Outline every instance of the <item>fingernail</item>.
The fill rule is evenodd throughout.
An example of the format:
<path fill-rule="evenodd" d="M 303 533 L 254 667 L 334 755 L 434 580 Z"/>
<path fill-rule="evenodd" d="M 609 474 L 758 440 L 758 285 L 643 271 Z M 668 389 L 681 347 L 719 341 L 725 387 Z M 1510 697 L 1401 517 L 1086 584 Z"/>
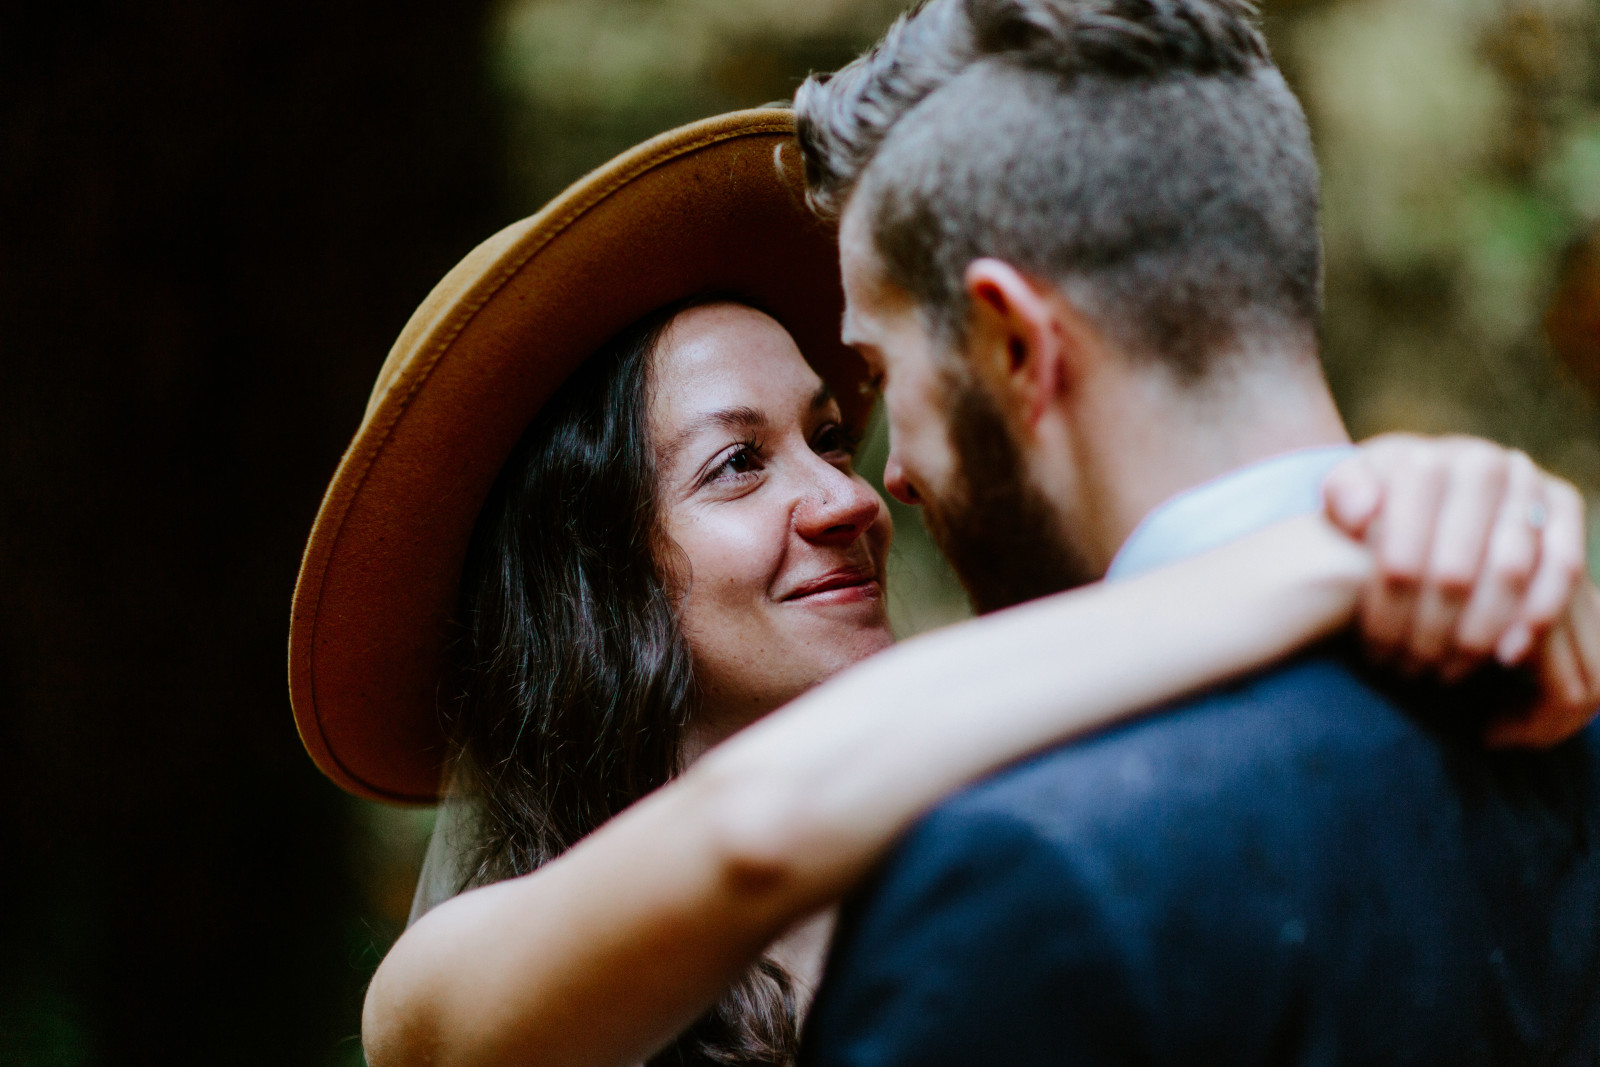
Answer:
<path fill-rule="evenodd" d="M 1503 636 L 1496 650 L 1496 657 L 1501 664 L 1508 667 L 1516 665 L 1529 651 L 1532 641 L 1532 634 L 1530 628 L 1521 622 L 1512 626 Z"/>

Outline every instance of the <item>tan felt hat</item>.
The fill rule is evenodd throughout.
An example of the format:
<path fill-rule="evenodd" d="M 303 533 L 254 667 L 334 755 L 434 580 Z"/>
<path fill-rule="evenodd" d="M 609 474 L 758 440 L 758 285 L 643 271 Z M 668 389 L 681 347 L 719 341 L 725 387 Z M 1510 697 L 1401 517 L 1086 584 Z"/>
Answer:
<path fill-rule="evenodd" d="M 790 111 L 766 108 L 715 117 L 658 136 L 592 172 L 537 213 L 492 236 L 449 272 L 412 316 L 382 367 L 362 422 L 326 493 L 303 558 L 293 605 L 289 646 L 290 694 L 301 738 L 317 765 L 346 791 L 382 800 L 429 803 L 437 799 L 446 751 L 438 704 L 447 623 L 456 606 L 460 573 L 471 530 L 498 471 L 541 406 L 584 358 L 640 316 L 679 299 L 718 291 L 742 296 L 777 317 L 839 396 L 849 419 L 860 424 L 868 413 L 861 362 L 838 342 L 842 303 L 834 231 L 807 212 Z"/>

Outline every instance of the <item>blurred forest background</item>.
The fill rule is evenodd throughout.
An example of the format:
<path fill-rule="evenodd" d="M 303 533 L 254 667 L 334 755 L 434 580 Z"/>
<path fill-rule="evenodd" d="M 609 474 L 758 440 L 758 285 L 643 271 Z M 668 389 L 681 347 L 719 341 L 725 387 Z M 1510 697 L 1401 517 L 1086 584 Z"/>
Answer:
<path fill-rule="evenodd" d="M 8 580 L 0 631 L 0 1064 L 19 1067 L 133 1063 L 356 1064 L 361 989 L 403 921 L 430 814 L 351 801 L 317 775 L 295 738 L 282 676 L 289 599 L 304 534 L 388 345 L 432 283 L 472 245 L 620 149 L 687 119 L 786 98 L 808 70 L 836 68 L 873 40 L 903 5 L 889 0 L 365 0 L 8 4 L 0 14 L 0 566 Z M 1523 447 L 1600 501 L 1600 5 L 1593 0 L 1271 0 L 1264 15 L 1279 60 L 1306 103 L 1324 168 L 1328 260 L 1325 353 L 1330 376 L 1358 436 L 1392 428 L 1480 433 Z M 959 617 L 965 608 L 913 515 L 900 511 L 893 609 L 905 633 Z M 1592 508 L 1593 563 L 1600 569 L 1600 509 Z"/>

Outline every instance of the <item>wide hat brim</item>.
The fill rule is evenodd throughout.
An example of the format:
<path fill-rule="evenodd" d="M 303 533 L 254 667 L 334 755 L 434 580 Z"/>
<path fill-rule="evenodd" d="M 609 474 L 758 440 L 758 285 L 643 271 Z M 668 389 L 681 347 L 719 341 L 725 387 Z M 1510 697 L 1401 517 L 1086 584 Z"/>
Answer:
<path fill-rule="evenodd" d="M 838 340 L 842 301 L 835 233 L 806 209 L 790 111 L 765 108 L 719 116 L 655 137 L 589 174 L 535 215 L 508 227 L 476 248 L 439 283 L 408 322 L 381 369 L 364 418 L 327 491 L 305 552 L 295 593 L 289 644 L 290 699 L 303 743 L 321 770 L 351 793 L 387 801 L 430 803 L 438 798 L 447 746 L 439 712 L 447 635 L 471 530 L 498 472 L 540 407 L 580 363 L 615 333 L 657 307 L 700 294 L 732 293 L 767 311 L 786 327 L 858 425 L 868 413 L 863 366 Z"/>

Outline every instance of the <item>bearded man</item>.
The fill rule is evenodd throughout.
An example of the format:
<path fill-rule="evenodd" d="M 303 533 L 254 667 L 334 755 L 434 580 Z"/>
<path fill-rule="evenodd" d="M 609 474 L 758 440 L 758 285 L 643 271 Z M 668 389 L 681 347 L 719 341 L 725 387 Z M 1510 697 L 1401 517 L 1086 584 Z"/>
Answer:
<path fill-rule="evenodd" d="M 885 482 L 900 500 L 921 505 L 979 610 L 991 610 L 1100 577 L 1130 575 L 1232 540 L 1272 521 L 1320 506 L 1322 478 L 1348 454 L 1348 439 L 1317 360 L 1321 273 L 1317 171 L 1305 120 L 1243 0 L 929 0 L 854 65 L 804 85 L 795 102 L 813 205 L 840 218 L 847 338 L 882 376 L 893 447 Z M 1545 753 L 1490 753 L 1463 724 L 1503 715 L 1511 697 L 1489 676 L 1455 689 L 1378 679 L 1334 647 L 1016 767 L 947 801 L 926 818 L 847 911 L 808 1028 L 801 1061 L 819 1065 L 1594 1063 L 1600 1059 L 1600 738 L 1591 730 Z M 1532 528 L 1574 497 L 1541 498 L 1530 469 L 1512 465 L 1503 490 Z M 1446 640 L 1447 604 L 1421 602 L 1405 640 Z M 1459 614 L 1468 645 L 1513 598 L 1490 595 Z M 1536 636 L 1522 631 L 1482 653 L 1516 661 Z M 1529 529 L 1505 528 L 1484 551 L 1508 551 Z"/>

